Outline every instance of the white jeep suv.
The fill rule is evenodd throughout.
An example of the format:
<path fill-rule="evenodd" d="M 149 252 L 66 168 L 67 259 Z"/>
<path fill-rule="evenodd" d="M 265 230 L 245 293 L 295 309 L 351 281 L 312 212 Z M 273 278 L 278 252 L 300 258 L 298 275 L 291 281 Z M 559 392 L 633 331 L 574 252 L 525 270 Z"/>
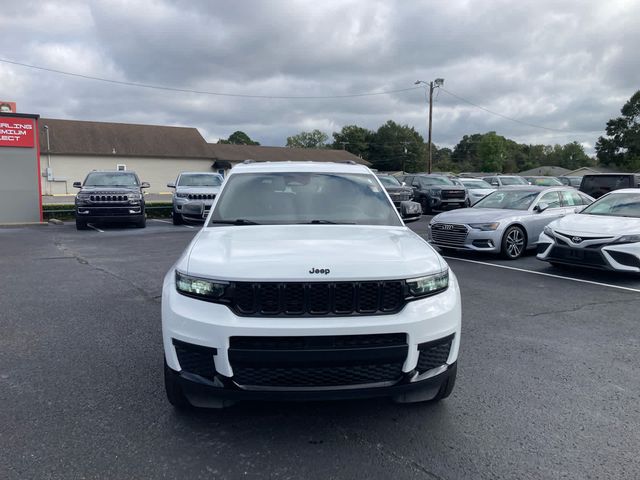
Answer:
<path fill-rule="evenodd" d="M 443 399 L 451 393 L 455 382 L 461 323 L 461 303 L 458 282 L 445 261 L 428 243 L 405 226 L 383 186 L 369 169 L 357 164 L 277 162 L 240 164 L 232 169 L 204 225 L 164 279 L 162 302 L 162 324 L 165 358 L 165 382 L 168 399 L 175 407 L 222 407 L 244 400 L 315 400 L 388 396 L 401 403 Z"/>

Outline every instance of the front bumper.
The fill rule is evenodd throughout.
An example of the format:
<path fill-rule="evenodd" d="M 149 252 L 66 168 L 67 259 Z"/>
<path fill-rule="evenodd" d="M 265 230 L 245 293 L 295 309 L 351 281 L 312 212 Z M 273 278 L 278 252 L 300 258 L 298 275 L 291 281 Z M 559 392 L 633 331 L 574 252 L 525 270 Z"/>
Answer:
<path fill-rule="evenodd" d="M 338 398 L 355 398 L 392 395 L 403 395 L 418 391 L 427 397 L 448 376 L 457 359 L 460 341 L 461 313 L 460 293 L 455 275 L 450 272 L 450 284 L 447 290 L 434 296 L 410 302 L 399 313 L 388 315 L 337 317 L 320 316 L 299 318 L 281 317 L 238 317 L 226 306 L 190 298 L 177 293 L 174 286 L 174 271 L 170 270 L 165 279 L 162 303 L 162 325 L 165 356 L 168 367 L 179 374 L 185 392 L 193 404 L 206 406 L 207 398 L 235 400 L 250 399 L 280 399 L 284 400 Z M 256 388 L 243 380 L 241 369 L 247 367 L 237 360 L 232 339 L 247 338 L 279 341 L 283 338 L 300 337 L 316 339 L 329 336 L 340 338 L 374 335 L 402 335 L 405 341 L 397 372 L 400 377 L 392 381 L 345 383 L 338 385 L 319 385 L 304 384 L 291 388 L 280 385 L 262 385 Z M 268 352 L 260 362 L 248 367 L 252 371 L 270 366 L 273 360 L 290 366 L 292 361 L 304 361 L 293 367 L 326 369 L 331 375 L 331 369 L 347 367 L 371 352 L 355 352 L 353 357 L 345 356 L 344 351 L 328 349 L 325 356 L 299 359 L 298 353 Z M 206 378 L 188 371 L 181 365 L 176 347 L 182 343 L 207 349 L 213 361 L 211 367 L 216 375 Z M 427 345 L 448 340 L 449 345 L 438 368 L 424 370 L 420 351 Z"/>
<path fill-rule="evenodd" d="M 460 224 L 456 224 L 457 232 L 450 233 L 446 231 L 442 231 L 438 232 L 434 231 L 430 223 L 428 226 L 428 236 L 429 242 L 437 247 L 481 252 L 498 253 L 501 251 L 501 245 L 503 234 L 503 229 L 499 227 L 497 230 L 487 231 L 476 229 Z M 462 232 L 463 228 L 466 232 Z"/>
<path fill-rule="evenodd" d="M 545 261 L 569 265 L 606 270 L 634 273 L 640 273 L 640 243 L 593 245 L 578 246 L 565 242 L 556 242 L 556 239 L 542 232 L 537 245 L 537 259 Z"/>

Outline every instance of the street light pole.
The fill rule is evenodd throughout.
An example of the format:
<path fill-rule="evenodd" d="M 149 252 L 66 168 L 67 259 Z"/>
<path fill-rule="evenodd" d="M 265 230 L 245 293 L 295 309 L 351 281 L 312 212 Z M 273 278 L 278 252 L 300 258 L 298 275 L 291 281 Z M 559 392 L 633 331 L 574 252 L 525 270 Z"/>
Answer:
<path fill-rule="evenodd" d="M 433 91 L 438 88 L 444 84 L 444 79 L 440 78 L 436 78 L 435 80 L 427 83 L 427 82 L 418 79 L 415 83 L 416 85 L 421 84 L 427 85 L 429 88 L 429 105 L 428 128 L 428 153 L 427 157 L 428 161 L 428 173 L 432 173 L 432 113 L 433 95 Z"/>

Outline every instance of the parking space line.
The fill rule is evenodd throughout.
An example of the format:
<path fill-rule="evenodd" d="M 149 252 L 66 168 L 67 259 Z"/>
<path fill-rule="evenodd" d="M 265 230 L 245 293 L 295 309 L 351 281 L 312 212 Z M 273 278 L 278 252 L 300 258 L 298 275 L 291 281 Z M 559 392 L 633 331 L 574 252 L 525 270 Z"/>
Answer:
<path fill-rule="evenodd" d="M 484 265 L 516 271 L 551 277 L 561 279 L 601 286 L 623 290 L 625 291 L 636 292 L 640 293 L 640 289 L 636 288 L 627 287 L 604 283 L 564 276 L 531 270 L 485 262 L 454 257 L 444 256 L 444 258 L 448 259 L 477 264 Z"/>
<path fill-rule="evenodd" d="M 105 233 L 104 230 L 102 230 L 96 227 L 92 224 L 88 223 L 87 226 L 101 233 Z"/>

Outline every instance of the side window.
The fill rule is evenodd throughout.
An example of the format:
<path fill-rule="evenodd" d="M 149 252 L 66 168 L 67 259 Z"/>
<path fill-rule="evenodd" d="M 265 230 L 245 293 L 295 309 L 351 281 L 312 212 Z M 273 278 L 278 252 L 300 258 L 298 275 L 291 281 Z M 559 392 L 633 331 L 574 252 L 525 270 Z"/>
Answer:
<path fill-rule="evenodd" d="M 582 196 L 576 191 L 562 191 L 561 194 L 564 206 L 580 206 L 584 204 Z"/>
<path fill-rule="evenodd" d="M 560 199 L 559 194 L 556 190 L 551 192 L 548 192 L 542 195 L 537 204 L 544 203 L 548 204 L 548 208 L 556 208 L 560 207 Z"/>

